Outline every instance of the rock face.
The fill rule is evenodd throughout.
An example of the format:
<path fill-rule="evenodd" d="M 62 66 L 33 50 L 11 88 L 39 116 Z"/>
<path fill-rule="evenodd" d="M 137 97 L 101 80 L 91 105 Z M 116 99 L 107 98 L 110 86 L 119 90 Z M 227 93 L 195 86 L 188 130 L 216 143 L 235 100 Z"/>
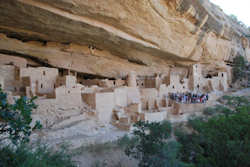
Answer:
<path fill-rule="evenodd" d="M 152 75 L 157 72 L 167 72 L 170 65 L 183 66 L 196 63 L 214 64 L 219 66 L 226 62 L 230 62 L 235 55 L 242 55 L 250 59 L 250 48 L 249 40 L 245 37 L 249 32 L 245 29 L 233 23 L 227 15 L 218 7 L 205 0 L 94 0 L 0 0 L 0 53 L 3 54 L 27 58 L 30 65 L 44 65 L 73 70 L 79 72 L 113 78 L 124 77 L 131 70 L 135 71 L 140 75 Z"/>

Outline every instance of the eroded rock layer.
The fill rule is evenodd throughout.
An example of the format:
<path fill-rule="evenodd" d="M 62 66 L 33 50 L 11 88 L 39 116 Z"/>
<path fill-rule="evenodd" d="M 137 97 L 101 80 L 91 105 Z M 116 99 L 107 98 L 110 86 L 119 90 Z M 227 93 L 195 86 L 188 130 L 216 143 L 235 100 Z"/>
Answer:
<path fill-rule="evenodd" d="M 157 72 L 167 72 L 170 65 L 187 65 L 197 63 L 215 64 L 219 66 L 225 62 L 230 62 L 235 55 L 242 55 L 250 58 L 249 40 L 245 37 L 249 32 L 243 28 L 234 24 L 218 7 L 205 0 L 104 0 L 0 0 L 0 53 L 13 56 L 25 57 L 29 61 L 31 65 L 43 65 L 73 70 L 79 72 L 106 77 L 115 78 L 126 76 L 129 71 L 135 71 L 140 75 L 152 75 Z"/>

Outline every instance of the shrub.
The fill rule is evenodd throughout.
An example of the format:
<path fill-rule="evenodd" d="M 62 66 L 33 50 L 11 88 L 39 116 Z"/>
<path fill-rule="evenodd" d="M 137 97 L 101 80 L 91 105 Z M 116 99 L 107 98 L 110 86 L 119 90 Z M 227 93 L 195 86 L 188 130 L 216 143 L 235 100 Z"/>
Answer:
<path fill-rule="evenodd" d="M 126 155 L 131 156 L 134 158 L 139 160 L 139 167 L 175 167 L 180 167 L 185 165 L 176 158 L 178 153 L 179 145 L 179 144 L 173 141 L 168 141 L 169 138 L 171 134 L 171 124 L 168 122 L 164 122 L 158 123 L 154 122 L 152 123 L 144 122 L 140 121 L 134 125 L 136 129 L 133 132 L 135 142 L 127 147 L 125 151 Z"/>
<path fill-rule="evenodd" d="M 32 128 L 30 125 L 32 121 L 31 114 L 31 112 L 36 106 L 33 101 L 34 101 L 34 97 L 33 99 L 27 99 L 26 97 L 22 97 L 15 101 L 15 104 L 9 104 L 7 100 L 7 94 L 3 92 L 0 87 L 0 118 L 1 122 L 0 127 L 0 134 L 2 135 L 6 135 L 11 139 L 12 143 L 17 145 L 18 144 L 29 141 L 29 135 L 30 137 L 32 131 L 36 129 L 40 129 L 41 125 L 38 121 Z"/>
<path fill-rule="evenodd" d="M 134 144 L 136 142 L 136 138 L 132 137 L 127 136 L 129 135 L 124 135 L 124 136 L 117 140 L 117 146 L 122 149 L 123 149 L 129 146 L 130 145 Z"/>
<path fill-rule="evenodd" d="M 0 166 L 7 167 L 75 167 L 74 163 L 71 159 L 71 155 L 70 155 L 65 147 L 61 147 L 60 149 L 56 151 L 49 148 L 47 146 L 41 145 L 36 146 L 35 149 L 25 144 L 21 144 L 23 145 L 19 145 L 16 149 L 9 147 L 7 147 L 1 148 L 0 153 Z"/>
<path fill-rule="evenodd" d="M 34 148 L 28 145 L 29 137 L 34 129 L 39 129 L 43 126 L 38 122 L 33 126 L 30 125 L 32 121 L 31 112 L 36 106 L 34 103 L 34 99 L 29 99 L 25 97 L 22 97 L 16 100 L 14 104 L 9 104 L 7 100 L 7 94 L 0 89 L 0 118 L 1 122 L 0 127 L 0 135 L 6 135 L 11 141 L 15 146 L 2 146 L 0 149 L 0 167 L 4 166 L 17 167 L 74 167 L 72 160 L 71 162 L 71 157 L 66 151 L 64 147 L 63 147 L 57 151 L 55 151 L 43 145 L 39 145 Z"/>
<path fill-rule="evenodd" d="M 235 109 L 236 109 L 243 106 L 247 106 L 249 105 L 249 101 L 246 97 L 242 96 L 225 96 L 227 97 L 223 97 L 226 101 L 226 105 L 227 105 Z"/>
<path fill-rule="evenodd" d="M 192 134 L 188 134 L 182 131 L 180 134 L 180 132 L 176 133 L 178 141 L 183 145 L 181 151 L 179 155 L 183 161 L 194 164 L 198 167 L 238 167 L 236 166 L 246 167 L 250 166 L 250 160 L 249 162 L 250 152 L 250 117 L 249 110 L 240 110 L 232 114 L 226 115 L 221 115 L 213 117 L 207 120 L 199 119 L 192 120 L 189 124 L 193 129 L 194 132 Z"/>

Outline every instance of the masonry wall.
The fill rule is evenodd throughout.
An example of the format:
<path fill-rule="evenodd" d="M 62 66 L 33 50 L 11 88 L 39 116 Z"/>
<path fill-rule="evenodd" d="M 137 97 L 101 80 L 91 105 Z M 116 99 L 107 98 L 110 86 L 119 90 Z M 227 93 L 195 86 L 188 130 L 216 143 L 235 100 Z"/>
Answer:
<path fill-rule="evenodd" d="M 78 78 L 77 81 L 79 83 L 83 84 L 85 86 L 94 86 L 94 85 L 106 88 L 118 87 L 125 86 L 126 81 L 125 83 L 125 81 L 121 79 L 111 80 L 105 79 L 101 80 L 97 79 L 89 79 L 85 80 L 87 79 Z"/>
<path fill-rule="evenodd" d="M 136 87 L 127 87 L 127 99 L 128 105 L 133 104 L 140 103 L 141 96 L 140 93 L 139 89 Z"/>
<path fill-rule="evenodd" d="M 203 78 L 201 70 L 201 65 L 199 64 L 194 64 L 196 65 L 192 65 L 191 70 L 192 76 L 190 78 L 190 86 L 191 90 L 193 90 L 195 92 L 200 92 L 204 86 Z"/>
<path fill-rule="evenodd" d="M 156 85 L 155 78 L 150 77 L 146 77 L 144 83 L 145 81 L 145 86 L 143 87 L 148 88 L 156 88 Z"/>
<path fill-rule="evenodd" d="M 21 68 L 20 71 L 20 77 L 30 77 L 32 83 L 35 83 L 37 87 L 37 93 L 42 94 L 48 94 L 53 93 L 55 88 L 56 80 L 58 76 L 58 69 L 54 68 L 48 68 L 44 67 L 34 68 L 28 67 L 30 68 Z"/>
<path fill-rule="evenodd" d="M 0 65 L 0 75 L 2 87 L 4 90 L 14 92 L 18 92 L 20 91 L 21 83 L 17 80 L 16 79 L 17 67 L 16 67 L 12 65 Z"/>
<path fill-rule="evenodd" d="M 59 107 L 64 108 L 75 108 L 80 107 L 82 106 L 82 102 L 81 89 L 80 87 L 76 87 L 72 88 L 64 86 L 60 86 L 62 87 L 56 88 L 55 92 L 56 98 L 56 102 Z"/>
<path fill-rule="evenodd" d="M 221 85 L 222 91 L 227 91 L 228 89 L 228 80 L 227 73 L 225 72 L 219 72 L 219 75 L 218 75 L 220 78 Z"/>
<path fill-rule="evenodd" d="M 57 119 L 56 116 L 57 116 L 56 111 L 57 113 L 58 108 L 56 104 L 56 99 L 40 99 L 35 101 L 38 107 L 34 110 L 32 112 L 32 117 L 34 120 L 38 120 L 37 119 L 40 121 L 44 128 L 48 128 L 53 125 L 54 125 Z M 38 118 L 37 117 L 38 115 Z"/>
<path fill-rule="evenodd" d="M 127 92 L 127 88 L 125 87 L 119 87 L 121 88 L 116 88 L 114 91 L 114 97 L 115 105 L 122 107 L 126 107 L 128 105 Z"/>
<path fill-rule="evenodd" d="M 142 109 L 145 110 L 151 110 L 156 108 L 156 104 L 158 99 L 158 92 L 156 88 L 145 88 L 140 90 L 141 96 Z"/>
<path fill-rule="evenodd" d="M 106 93 L 96 93 L 96 109 L 98 117 L 99 120 L 104 123 L 109 123 L 111 122 L 112 114 L 115 104 L 114 101 L 114 93 L 110 92 Z"/>
<path fill-rule="evenodd" d="M 96 109 L 96 98 L 95 93 L 83 93 L 82 96 L 82 100 L 93 109 Z"/>

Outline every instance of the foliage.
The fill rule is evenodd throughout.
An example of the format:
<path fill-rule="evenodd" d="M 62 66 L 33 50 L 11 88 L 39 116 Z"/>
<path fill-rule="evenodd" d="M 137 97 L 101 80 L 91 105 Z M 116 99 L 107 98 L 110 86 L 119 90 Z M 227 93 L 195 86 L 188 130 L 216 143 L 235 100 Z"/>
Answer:
<path fill-rule="evenodd" d="M 238 110 L 243 107 L 245 106 L 249 106 L 250 104 L 248 98 L 243 96 L 224 96 L 222 97 L 225 101 L 226 99 L 226 105 L 227 105 L 236 110 Z"/>
<path fill-rule="evenodd" d="M 14 149 L 10 147 L 5 147 L 0 149 L 0 166 L 19 167 L 75 167 L 74 163 L 71 159 L 71 155 L 67 153 L 69 152 L 68 151 L 65 147 L 61 147 L 59 150 L 55 151 L 43 145 L 39 145 L 35 147 L 36 149 L 32 148 L 32 147 L 25 144 L 23 145 L 24 144 L 20 145 L 15 149 Z"/>
<path fill-rule="evenodd" d="M 106 151 L 114 149 L 117 147 L 115 143 L 111 142 L 108 142 L 104 143 L 100 143 L 92 144 L 85 146 L 83 146 L 79 148 L 76 150 L 74 151 L 77 153 L 81 153 L 85 151 L 86 151 L 90 153 L 94 153 L 96 156 L 96 154 L 100 154 Z"/>
<path fill-rule="evenodd" d="M 250 160 L 249 162 L 250 152 L 250 111 L 249 104 L 239 103 L 240 100 L 233 97 L 237 105 L 233 113 L 227 114 L 222 114 L 214 116 L 208 119 L 197 118 L 189 122 L 189 126 L 191 126 L 193 130 L 193 133 L 189 134 L 183 131 L 177 131 L 176 134 L 178 140 L 182 145 L 181 151 L 179 154 L 180 158 L 185 162 L 194 164 L 198 167 L 234 167 L 238 166 L 245 167 L 250 166 Z"/>
<path fill-rule="evenodd" d="M 245 71 L 246 69 L 246 62 L 243 56 L 236 56 L 233 60 L 233 82 L 234 82 L 245 77 L 246 75 Z"/>
<path fill-rule="evenodd" d="M 237 111 L 233 110 L 227 106 L 221 105 L 215 105 L 217 106 L 205 108 L 203 112 L 204 115 L 203 120 L 207 120 L 208 119 L 211 117 L 219 115 L 228 115 L 232 114 L 236 112 Z"/>
<path fill-rule="evenodd" d="M 36 106 L 34 103 L 34 98 L 32 99 L 27 99 L 26 97 L 22 97 L 15 101 L 15 104 L 9 104 L 7 100 L 7 94 L 3 92 L 0 87 L 0 119 L 2 123 L 0 125 L 0 134 L 2 135 L 6 135 L 11 139 L 12 143 L 17 145 L 18 144 L 29 141 L 29 135 L 30 137 L 32 131 L 36 129 L 40 129 L 41 125 L 38 121 L 32 128 L 30 124 L 32 123 L 31 112 Z"/>
<path fill-rule="evenodd" d="M 122 138 L 118 139 L 117 144 L 119 147 L 123 149 L 129 146 L 129 145 L 133 145 L 136 141 L 136 138 L 132 137 L 127 136 L 129 135 L 124 135 Z"/>
<path fill-rule="evenodd" d="M 166 140 L 170 138 L 171 132 L 171 124 L 168 122 L 163 122 L 159 123 L 155 122 L 151 123 L 140 121 L 134 125 L 136 129 L 133 132 L 134 137 L 135 141 L 133 144 L 128 145 L 128 146 L 125 151 L 126 155 L 131 156 L 134 158 L 139 160 L 139 167 L 180 167 L 185 165 L 177 159 L 177 154 L 180 147 L 181 146 L 177 143 L 173 141 L 168 141 Z"/>

